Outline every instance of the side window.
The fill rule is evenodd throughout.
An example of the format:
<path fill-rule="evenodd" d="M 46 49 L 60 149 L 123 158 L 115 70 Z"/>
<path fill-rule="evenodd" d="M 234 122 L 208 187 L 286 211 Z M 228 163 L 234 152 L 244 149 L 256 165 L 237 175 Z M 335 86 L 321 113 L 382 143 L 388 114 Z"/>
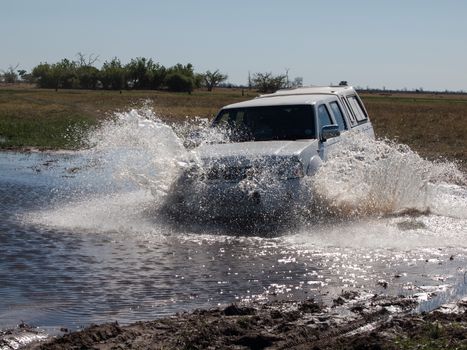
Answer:
<path fill-rule="evenodd" d="M 348 96 L 347 99 L 353 111 L 358 122 L 362 122 L 366 120 L 368 118 L 367 117 L 356 96 Z"/>
<path fill-rule="evenodd" d="M 343 97 L 341 97 L 341 101 L 344 107 L 349 118 L 350 122 L 351 125 L 354 126 L 358 124 L 355 118 L 354 114 L 351 110 L 350 106 L 347 100 Z"/>
<path fill-rule="evenodd" d="M 339 127 L 339 131 L 342 131 L 346 129 L 346 125 L 344 117 L 341 109 L 338 103 L 336 102 L 331 102 L 330 105 L 332 111 L 336 121 Z"/>
<path fill-rule="evenodd" d="M 320 105 L 318 108 L 319 129 L 321 132 L 321 129 L 323 126 L 332 124 L 331 118 L 328 110 L 326 106 L 324 105 Z"/>

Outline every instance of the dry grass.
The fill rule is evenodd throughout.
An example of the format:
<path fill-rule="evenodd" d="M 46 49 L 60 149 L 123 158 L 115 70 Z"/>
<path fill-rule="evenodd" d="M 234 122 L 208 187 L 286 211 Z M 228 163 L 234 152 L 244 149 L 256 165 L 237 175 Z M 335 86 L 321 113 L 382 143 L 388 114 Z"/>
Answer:
<path fill-rule="evenodd" d="M 463 95 L 424 95 L 418 96 L 394 95 L 390 96 L 364 95 L 362 97 L 370 115 L 377 135 L 381 137 L 386 137 L 408 145 L 423 156 L 432 159 L 443 157 L 460 160 L 467 164 L 467 96 Z"/>

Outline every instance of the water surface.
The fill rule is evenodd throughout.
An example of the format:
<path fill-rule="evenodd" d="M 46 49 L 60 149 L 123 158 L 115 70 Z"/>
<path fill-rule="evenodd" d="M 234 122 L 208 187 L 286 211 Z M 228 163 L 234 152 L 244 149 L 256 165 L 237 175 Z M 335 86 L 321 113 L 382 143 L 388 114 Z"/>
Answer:
<path fill-rule="evenodd" d="M 371 154 L 350 143 L 348 153 L 336 155 L 323 170 L 327 175 L 321 177 L 320 194 L 331 208 L 332 215 L 297 219 L 293 224 L 268 223 L 252 230 L 250 226 L 230 226 L 214 222 L 183 222 L 160 214 L 160 207 L 186 152 L 178 136 L 167 126 L 150 120 L 139 112 L 131 112 L 118 122 L 105 126 L 93 136 L 94 147 L 86 151 L 45 153 L 0 152 L 0 328 L 12 327 L 22 321 L 42 327 L 67 327 L 74 329 L 97 322 L 116 321 L 123 323 L 151 319 L 178 312 L 221 305 L 237 301 L 314 298 L 328 305 L 344 290 L 357 290 L 363 295 L 376 293 L 413 296 L 420 300 L 422 309 L 430 309 L 445 301 L 463 296 L 466 292 L 464 277 L 467 255 L 467 189 L 452 166 L 427 163 L 410 151 L 397 149 L 387 144 L 374 144 L 378 151 Z"/>

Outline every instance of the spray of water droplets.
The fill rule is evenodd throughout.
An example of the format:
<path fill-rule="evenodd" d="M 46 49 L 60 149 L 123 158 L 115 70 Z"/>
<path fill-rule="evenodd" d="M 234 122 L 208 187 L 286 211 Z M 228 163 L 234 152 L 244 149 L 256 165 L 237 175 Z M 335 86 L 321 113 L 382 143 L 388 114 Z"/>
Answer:
<path fill-rule="evenodd" d="M 370 139 L 362 135 L 356 134 L 344 138 L 342 143 L 338 149 L 333 149 L 328 161 L 324 163 L 312 181 L 315 192 L 324 204 L 339 211 L 357 215 L 374 214 L 394 214 L 411 210 L 421 212 L 432 211 L 435 207 L 437 202 L 436 193 L 442 184 L 454 184 L 465 185 L 466 181 L 464 175 L 452 162 L 434 163 L 421 158 L 418 154 L 412 151 L 409 147 L 385 140 L 379 141 Z"/>
<path fill-rule="evenodd" d="M 197 119 L 173 125 L 163 122 L 149 107 L 118 113 L 87 135 L 88 149 L 82 153 L 81 161 L 87 166 L 80 165 L 76 177 L 77 186 L 72 190 L 65 188 L 69 198 L 68 202 L 42 215 L 50 225 L 57 221 L 62 225 L 78 227 L 85 221 L 91 230 L 93 225 L 100 227 L 125 229 L 125 219 L 133 229 L 146 222 L 141 229 L 149 230 L 157 219 L 157 212 L 164 208 L 177 186 L 183 185 L 187 207 L 201 209 L 201 215 L 207 215 L 223 207 L 206 194 L 209 183 L 205 173 L 209 171 L 198 153 L 196 146 L 204 144 L 229 142 L 229 133 L 218 128 L 212 128 L 206 119 Z M 376 141 L 360 135 L 349 135 L 330 153 L 329 158 L 313 177 L 303 179 L 301 185 L 307 196 L 294 205 L 307 210 L 300 211 L 300 215 L 313 211 L 322 215 L 337 214 L 342 217 L 361 217 L 398 214 L 412 211 L 467 218 L 467 193 L 465 177 L 452 163 L 434 163 L 423 159 L 407 147 L 386 141 Z M 278 164 L 278 169 L 269 169 L 255 173 L 252 177 L 237 182 L 236 189 L 247 194 L 261 191 L 276 194 L 282 192 L 281 181 L 275 177 L 285 164 Z M 188 184 L 180 184 L 180 180 L 195 166 L 200 177 L 191 177 Z M 229 193 L 223 200 L 230 201 Z M 261 167 L 261 158 L 257 162 Z"/>

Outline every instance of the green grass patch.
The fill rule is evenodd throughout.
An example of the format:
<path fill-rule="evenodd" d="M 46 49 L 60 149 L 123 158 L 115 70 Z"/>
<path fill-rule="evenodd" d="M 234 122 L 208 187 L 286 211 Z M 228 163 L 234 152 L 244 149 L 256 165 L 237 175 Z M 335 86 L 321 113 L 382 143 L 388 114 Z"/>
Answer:
<path fill-rule="evenodd" d="M 5 148 L 12 148 L 16 149 L 33 147 L 43 149 L 77 149 L 83 146 L 81 137 L 76 137 L 77 134 L 84 134 L 89 127 L 96 124 L 95 120 L 81 116 L 67 115 L 69 116 L 49 117 L 46 122 L 38 118 L 27 119 L 23 118 L 19 119 L 14 116 L 2 116 L 0 119 L 0 147 Z"/>
<path fill-rule="evenodd" d="M 466 330 L 464 325 L 455 322 L 451 323 L 441 323 L 434 321 L 436 322 L 426 323 L 421 326 L 411 330 L 411 334 L 404 337 L 400 337 L 394 342 L 398 349 L 405 350 L 417 349 L 436 350 L 467 349 L 467 343 L 465 339 Z"/>

